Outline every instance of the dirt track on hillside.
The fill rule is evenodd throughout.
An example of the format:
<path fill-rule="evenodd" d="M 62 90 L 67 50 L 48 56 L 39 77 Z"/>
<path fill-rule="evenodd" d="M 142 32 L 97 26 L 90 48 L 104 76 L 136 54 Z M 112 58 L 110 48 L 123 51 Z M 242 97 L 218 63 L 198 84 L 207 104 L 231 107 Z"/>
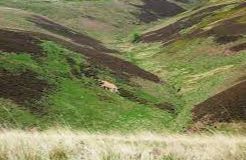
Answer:
<path fill-rule="evenodd" d="M 195 107 L 192 111 L 193 117 L 193 121 L 196 122 L 200 122 L 206 124 L 212 124 L 218 122 L 225 122 L 242 121 L 246 122 L 246 80 L 245 80 L 240 83 L 220 93 L 219 93 L 203 102 L 195 106 Z"/>
<path fill-rule="evenodd" d="M 133 5 L 136 7 L 140 9 L 140 14 L 138 14 L 138 17 L 141 22 L 148 23 L 158 20 L 160 18 L 162 18 L 174 16 L 185 11 L 184 9 L 174 3 L 164 0 L 142 0 L 144 4 L 142 5 Z"/>

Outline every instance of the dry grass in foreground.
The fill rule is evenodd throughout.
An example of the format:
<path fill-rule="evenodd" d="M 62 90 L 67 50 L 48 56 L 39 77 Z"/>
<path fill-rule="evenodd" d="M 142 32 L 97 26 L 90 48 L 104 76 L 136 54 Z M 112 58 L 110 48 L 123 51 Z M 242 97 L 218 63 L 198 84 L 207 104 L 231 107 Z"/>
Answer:
<path fill-rule="evenodd" d="M 222 135 L 218 134 L 209 136 L 201 135 L 160 135 L 149 133 L 144 133 L 133 135 L 116 135 L 91 134 L 83 132 L 61 131 L 29 132 L 14 130 L 2 130 L 0 133 L 0 160 L 71 160 L 145 160 L 190 160 L 242 160 L 246 158 L 246 137 L 238 135 L 236 136 Z"/>

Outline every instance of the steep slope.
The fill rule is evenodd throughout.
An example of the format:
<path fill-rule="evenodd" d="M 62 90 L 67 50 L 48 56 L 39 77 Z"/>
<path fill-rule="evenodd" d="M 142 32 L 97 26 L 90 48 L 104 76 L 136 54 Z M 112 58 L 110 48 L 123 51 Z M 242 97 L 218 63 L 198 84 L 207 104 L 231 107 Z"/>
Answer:
<path fill-rule="evenodd" d="M 245 47 L 246 23 L 245 19 L 246 15 L 246 11 L 245 2 L 241 1 L 237 2 L 230 2 L 228 3 L 218 3 L 216 4 L 208 3 L 208 6 L 190 11 L 176 17 L 172 18 L 161 26 L 160 24 L 151 31 L 143 33 L 139 38 L 140 43 L 126 51 L 130 59 L 137 64 L 156 74 L 166 78 L 168 83 L 176 89 L 176 95 L 180 96 L 179 103 L 180 109 L 175 121 L 175 128 L 181 129 L 189 124 L 199 121 L 203 123 L 203 117 L 209 117 L 214 114 L 212 117 L 224 117 L 227 121 L 222 121 L 218 118 L 213 118 L 212 123 L 229 122 L 236 123 L 242 121 L 245 123 L 245 102 L 241 101 L 238 107 L 238 98 L 246 99 L 243 89 L 243 83 L 237 86 L 237 90 L 242 92 L 235 93 L 237 95 L 223 99 L 217 97 L 222 97 L 226 94 L 231 91 L 238 80 L 245 81 L 245 65 L 246 60 Z M 225 110 L 230 113 L 224 116 Z M 222 95 L 214 95 L 220 91 Z M 227 120 L 229 115 L 233 117 Z M 232 118 L 238 116 L 242 118 Z M 192 108 L 193 110 L 193 119 L 192 116 Z M 232 89 L 225 90 L 232 87 Z"/>
<path fill-rule="evenodd" d="M 1 80 L 1 89 L 0 93 L 1 99 L 1 125 L 20 127 L 27 127 L 38 126 L 44 128 L 55 125 L 61 126 L 68 125 L 74 128 L 82 128 L 90 130 L 115 130 L 113 129 L 127 130 L 133 127 L 132 129 L 144 129 L 148 128 L 157 129 L 164 129 L 166 124 L 161 124 L 160 120 L 166 121 L 171 118 L 169 114 L 155 107 L 156 102 L 150 94 L 134 83 L 129 82 L 124 75 L 123 79 L 118 73 L 114 74 L 109 70 L 100 66 L 100 63 L 88 60 L 80 54 L 67 50 L 52 42 L 46 41 L 42 41 L 40 49 L 43 51 L 38 55 L 34 53 L 30 55 L 27 53 L 1 52 L 0 74 Z M 140 104 L 133 100 L 130 100 L 121 96 L 121 90 L 119 94 L 110 92 L 100 87 L 100 80 L 105 80 L 110 81 L 117 85 L 120 89 L 127 90 L 129 93 L 132 89 L 134 95 L 145 100 L 145 104 Z M 159 85 L 153 83 L 152 86 Z M 156 117 L 164 117 L 159 119 Z M 141 122 L 145 123 L 143 126 Z"/>
<path fill-rule="evenodd" d="M 50 126 L 69 126 L 73 128 L 82 128 L 88 130 L 128 130 L 143 129 L 164 130 L 169 124 L 172 115 L 165 110 L 162 106 L 166 106 L 164 98 L 157 98 L 167 91 L 161 90 L 157 94 L 153 94 L 150 88 L 163 88 L 159 77 L 151 73 L 146 71 L 131 63 L 112 55 L 117 54 L 116 50 L 109 49 L 100 42 L 89 36 L 64 26 L 43 16 L 17 9 L 2 7 L 1 15 L 5 15 L 0 20 L 3 24 L 0 30 L 0 72 L 1 82 L 0 100 L 1 110 L 0 119 L 1 125 L 24 128 L 29 127 L 35 127 L 46 128 Z M 112 93 L 100 87 L 100 80 L 105 80 L 115 84 L 119 89 L 119 93 Z M 145 83 L 149 85 L 147 88 L 142 86 Z"/>
<path fill-rule="evenodd" d="M 236 85 L 220 93 L 219 93 L 200 104 L 197 105 L 193 110 L 194 118 L 193 118 L 195 122 L 200 121 L 202 121 L 202 123 L 209 124 L 217 122 L 223 122 L 242 121 L 246 121 L 246 116 L 245 118 L 246 112 L 246 81 L 243 81 Z"/>
<path fill-rule="evenodd" d="M 218 123 L 245 123 L 245 114 L 242 110 L 245 106 L 245 97 L 244 92 L 240 92 L 244 86 L 246 61 L 245 46 L 245 19 L 246 15 L 245 2 L 239 0 L 209 1 L 152 0 L 116 1 L 69 1 L 59 0 L 55 1 L 13 0 L 1 0 L 0 5 L 0 61 L 0 85 L 2 89 L 0 93 L 0 123 L 4 125 L 23 128 L 37 126 L 41 128 L 47 128 L 51 126 L 65 126 L 89 130 L 102 130 L 106 131 L 119 130 L 129 131 L 136 130 L 144 130 L 163 131 L 167 130 L 184 131 L 195 126 L 196 131 L 200 129 L 198 123 L 204 128 L 207 124 L 212 125 Z M 113 93 L 100 87 L 102 81 L 107 81 L 118 87 L 118 93 Z M 234 95 L 229 99 L 223 99 L 224 95 Z M 212 117 L 208 121 L 204 121 L 204 117 Z M 211 116 L 211 111 L 219 112 Z M 230 93 L 236 88 L 235 95 Z M 241 99 L 238 106 L 237 99 Z M 225 111 L 230 112 L 224 115 Z"/>
<path fill-rule="evenodd" d="M 112 1 L 103 0 L 97 1 L 90 1 L 58 0 L 55 1 L 51 0 L 42 1 L 30 0 L 1 0 L 0 5 L 6 7 L 13 9 L 18 9 L 43 15 L 65 26 L 73 29 L 81 33 L 84 33 L 89 35 L 104 42 L 112 47 L 115 47 L 110 44 L 120 40 L 124 37 L 129 34 L 134 30 L 138 30 L 140 28 L 145 27 L 145 22 L 152 22 L 154 23 L 161 18 L 168 18 L 186 10 L 179 5 L 171 1 L 163 0 L 150 0 L 146 1 L 144 0 L 140 0 L 128 1 L 130 0 Z M 162 7 L 166 8 L 163 11 Z"/>
<path fill-rule="evenodd" d="M 221 14 L 220 10 L 221 9 L 235 5 L 234 3 L 230 3 L 228 4 L 224 4 L 208 7 L 200 10 L 192 14 L 178 20 L 178 21 L 158 30 L 144 34 L 141 38 L 140 40 L 144 42 L 162 42 L 166 43 L 172 41 L 188 36 L 188 38 L 193 38 L 189 36 L 204 35 L 211 36 L 215 35 L 218 39 L 222 39 L 222 36 L 226 36 L 226 34 L 233 35 L 237 36 L 237 34 L 245 34 L 245 24 L 243 23 L 236 23 L 235 20 L 239 19 L 245 15 L 243 14 L 239 14 L 238 17 L 234 17 L 230 19 L 229 18 L 217 24 L 221 24 L 209 30 L 203 31 L 202 27 L 209 27 L 207 26 L 198 26 L 196 29 L 196 25 L 200 23 L 201 23 L 201 19 L 203 19 L 207 17 L 212 16 L 218 12 L 220 12 L 219 14 Z M 194 26 L 193 31 L 188 34 L 181 34 L 180 31 L 181 31 L 189 28 Z M 241 8 L 243 11 L 243 4 L 245 3 L 240 3 L 242 4 L 235 8 L 236 13 Z M 213 21 L 209 23 L 216 22 L 216 20 L 211 20 Z M 221 17 L 214 17 L 218 19 Z M 233 10 L 230 11 L 233 13 Z"/>
<path fill-rule="evenodd" d="M 94 42 L 90 42 L 91 40 L 90 38 L 86 39 L 78 38 L 80 35 L 77 34 L 76 37 L 84 42 L 79 42 L 87 47 L 83 47 L 76 43 L 72 43 L 68 41 L 54 37 L 48 35 L 28 32 L 18 32 L 14 31 L 0 30 L 0 33 L 2 37 L 0 49 L 4 52 L 17 52 L 15 53 L 22 52 L 29 53 L 32 55 L 37 56 L 42 54 L 41 46 L 37 46 L 41 43 L 41 40 L 54 41 L 61 44 L 65 47 L 79 53 L 83 54 L 96 64 L 100 64 L 112 70 L 116 74 L 123 75 L 127 76 L 127 74 L 139 77 L 156 82 L 160 82 L 159 78 L 151 73 L 147 72 L 132 64 L 128 62 L 104 53 L 104 51 L 108 51 L 113 52 L 113 51 L 105 48 L 98 43 Z M 90 49 L 94 47 L 96 49 Z M 87 41 L 89 43 L 87 46 Z M 54 28 L 57 29 L 57 27 Z M 62 32 L 65 33 L 67 32 Z"/>

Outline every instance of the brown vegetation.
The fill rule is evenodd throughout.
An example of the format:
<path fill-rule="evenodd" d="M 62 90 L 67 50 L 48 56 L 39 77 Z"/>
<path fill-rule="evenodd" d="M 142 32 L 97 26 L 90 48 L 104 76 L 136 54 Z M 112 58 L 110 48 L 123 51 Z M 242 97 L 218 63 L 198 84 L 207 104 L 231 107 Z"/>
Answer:
<path fill-rule="evenodd" d="M 34 23 L 40 27 L 52 32 L 56 33 L 71 39 L 74 43 L 72 43 L 49 36 L 41 36 L 45 39 L 52 40 L 59 43 L 63 44 L 66 47 L 74 51 L 84 54 L 91 61 L 95 64 L 103 65 L 103 66 L 107 67 L 113 71 L 113 73 L 119 76 L 126 76 L 130 75 L 132 76 L 136 76 L 156 82 L 160 82 L 159 78 L 155 75 L 149 72 L 143 70 L 129 62 L 123 60 L 105 53 L 103 52 L 116 52 L 116 51 L 105 48 L 104 46 L 100 44 L 100 42 L 94 39 L 82 34 L 56 23 L 43 17 L 38 16 L 34 16 L 29 20 Z M 84 45 L 88 45 L 85 48 Z M 128 75 L 125 74 L 126 72 Z"/>
<path fill-rule="evenodd" d="M 195 106 L 193 110 L 192 109 L 193 117 L 193 121 L 196 122 L 200 121 L 199 122 L 207 124 L 211 124 L 217 122 L 225 122 L 242 121 L 246 121 L 246 82 L 245 80 L 240 83 L 220 93 L 219 93 L 203 102 Z"/>
<path fill-rule="evenodd" d="M 125 89 L 121 88 L 119 88 L 119 95 L 131 101 L 141 104 L 146 104 L 150 103 L 146 100 L 140 97 L 138 97 L 135 95 L 134 94 L 134 93 Z"/>
<path fill-rule="evenodd" d="M 165 102 L 163 103 L 162 103 L 155 105 L 156 107 L 162 110 L 166 111 L 170 113 L 175 113 L 176 109 L 176 107 L 172 104 Z"/>
<path fill-rule="evenodd" d="M 225 44 L 236 41 L 241 38 L 243 37 L 240 35 L 223 35 L 225 36 L 220 36 L 215 39 L 216 43 L 223 44 Z"/>
<path fill-rule="evenodd" d="M 25 105 L 25 106 L 32 102 L 38 101 L 44 96 L 46 91 L 47 91 L 52 87 L 44 80 L 38 79 L 36 74 L 30 71 L 27 71 L 23 73 L 17 73 L 19 74 L 11 73 L 9 72 L 4 70 L 0 70 L 0 97 L 7 99 L 9 99 L 20 105 Z M 34 108 L 28 108 L 32 111 L 36 111 L 34 110 L 40 107 L 36 107 Z"/>
<path fill-rule="evenodd" d="M 115 50 L 111 50 L 103 46 L 100 41 L 94 39 L 88 36 L 71 29 L 46 18 L 41 16 L 40 16 L 35 15 L 28 19 L 28 20 L 33 23 L 34 23 L 39 27 L 44 29 L 48 31 L 65 37 L 70 39 L 74 42 L 79 44 L 88 46 L 89 47 L 94 48 L 101 52 L 116 52 Z"/>
<path fill-rule="evenodd" d="M 0 29 L 0 51 L 6 52 L 25 53 L 31 54 L 32 56 L 37 57 L 41 55 L 42 55 L 42 49 L 38 44 L 42 42 L 37 38 L 32 36 L 31 35 L 20 32 L 17 32 Z"/>
<path fill-rule="evenodd" d="M 238 52 L 242 50 L 246 50 L 246 43 L 242 43 L 237 45 L 236 45 L 230 48 L 231 52 L 232 51 Z"/>
<path fill-rule="evenodd" d="M 181 36 L 179 33 L 181 30 L 186 29 L 193 26 L 193 25 L 197 24 L 202 21 L 200 20 L 202 19 L 212 14 L 213 14 L 213 12 L 224 7 L 228 5 L 229 4 L 222 4 L 224 5 L 219 5 L 206 8 L 198 11 L 194 13 L 193 14 L 183 18 L 174 23 L 171 24 L 161 29 L 146 33 L 141 36 L 140 40 L 144 42 L 167 42 L 173 39 L 180 38 Z"/>
<path fill-rule="evenodd" d="M 217 37 L 226 36 L 232 36 L 240 38 L 240 36 L 245 35 L 246 33 L 246 24 L 244 23 L 240 23 L 236 21 L 244 16 L 237 16 L 223 21 L 219 23 L 215 26 L 209 30 L 198 33 L 197 35 L 206 36 L 213 36 Z"/>
<path fill-rule="evenodd" d="M 166 0 L 142 0 L 144 4 L 142 5 L 133 5 L 135 6 L 139 8 L 140 8 L 140 13 L 138 16 L 139 20 L 142 22 L 148 23 L 154 21 L 159 20 L 157 19 L 162 18 L 174 16 L 185 11 L 183 8 L 177 5 Z"/>
<path fill-rule="evenodd" d="M 123 77 L 135 76 L 152 81 L 159 83 L 160 79 L 155 75 L 142 69 L 135 65 L 127 61 L 121 59 L 117 57 L 107 54 L 100 50 L 89 47 L 84 46 L 68 41 L 50 35 L 39 33 L 19 31 L 9 31 L 1 30 L 0 37 L 5 36 L 6 33 L 8 33 L 9 42 L 12 44 L 7 43 L 7 41 L 2 38 L 5 45 L 0 44 L 0 48 L 3 48 L 2 51 L 11 52 L 18 52 L 16 51 L 28 53 L 32 55 L 42 55 L 42 51 L 38 45 L 39 40 L 46 40 L 53 41 L 63 46 L 68 49 L 72 50 L 72 51 L 80 53 L 86 56 L 90 62 L 94 65 L 100 65 L 104 67 L 109 68 L 115 75 Z M 15 40 L 16 36 L 19 37 L 18 41 Z M 27 40 L 23 39 L 25 36 Z"/>

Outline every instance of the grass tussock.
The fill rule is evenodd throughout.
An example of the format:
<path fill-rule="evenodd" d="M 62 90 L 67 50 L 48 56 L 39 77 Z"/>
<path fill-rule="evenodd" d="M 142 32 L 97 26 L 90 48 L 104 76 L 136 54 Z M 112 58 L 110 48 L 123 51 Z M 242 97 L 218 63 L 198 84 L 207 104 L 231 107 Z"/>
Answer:
<path fill-rule="evenodd" d="M 218 134 L 210 135 L 159 135 L 151 133 L 144 133 L 132 135 L 127 135 L 113 134 L 109 135 L 101 134 L 94 134 L 82 132 L 70 131 L 56 131 L 34 132 L 29 132 L 14 130 L 4 130 L 0 132 L 0 160 L 68 160 L 72 159 L 99 160 L 195 160 L 241 160 L 245 158 L 246 154 L 245 150 L 246 146 L 246 137 L 239 135 L 235 136 Z"/>

